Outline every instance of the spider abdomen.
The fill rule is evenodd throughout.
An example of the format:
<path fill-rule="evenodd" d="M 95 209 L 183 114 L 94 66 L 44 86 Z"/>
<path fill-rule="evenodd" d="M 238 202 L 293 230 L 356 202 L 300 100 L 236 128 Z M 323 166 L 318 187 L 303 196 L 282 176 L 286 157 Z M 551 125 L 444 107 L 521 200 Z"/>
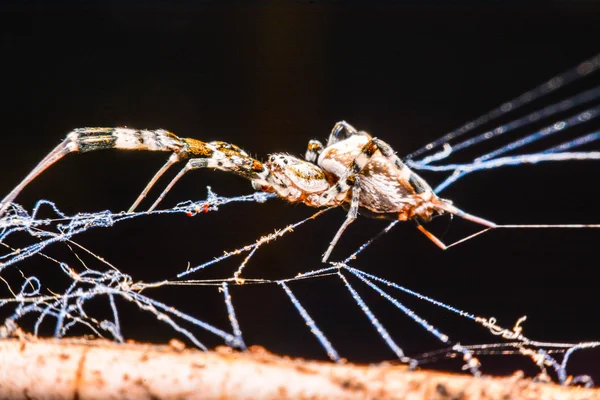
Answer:
<path fill-rule="evenodd" d="M 324 148 L 318 159 L 318 165 L 327 173 L 333 174 L 339 179 L 343 178 L 349 169 L 359 169 L 356 186 L 360 190 L 359 205 L 361 214 L 374 218 L 380 218 L 406 220 L 413 218 L 417 215 L 424 219 L 429 219 L 434 210 L 423 206 L 435 196 L 426 183 L 403 164 L 401 169 L 376 148 L 367 145 L 372 142 L 372 137 L 364 132 L 339 141 Z M 353 189 L 346 193 L 342 201 L 350 204 Z M 361 156 L 365 157 L 365 164 L 361 166 Z M 418 188 L 410 182 L 418 181 Z"/>

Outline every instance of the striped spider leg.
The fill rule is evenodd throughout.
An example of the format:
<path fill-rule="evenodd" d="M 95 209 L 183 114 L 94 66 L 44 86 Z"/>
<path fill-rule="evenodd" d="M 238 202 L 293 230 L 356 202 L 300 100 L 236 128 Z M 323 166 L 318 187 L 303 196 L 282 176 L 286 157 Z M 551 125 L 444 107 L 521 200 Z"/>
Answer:
<path fill-rule="evenodd" d="M 129 213 L 134 210 L 161 176 L 175 163 L 190 158 L 195 168 L 201 167 L 218 169 L 233 172 L 250 179 L 257 178 L 257 171 L 263 171 L 262 163 L 252 159 L 242 150 L 238 147 L 228 143 L 217 141 L 206 143 L 192 138 L 180 138 L 172 133 L 165 130 L 140 130 L 125 128 L 94 128 L 79 128 L 70 132 L 63 141 L 42 160 L 0 203 L 0 217 L 4 214 L 10 205 L 24 188 L 33 180 L 44 171 L 67 154 L 74 152 L 84 153 L 104 149 L 139 150 L 172 152 L 171 156 L 165 164 L 155 175 L 130 208 Z"/>

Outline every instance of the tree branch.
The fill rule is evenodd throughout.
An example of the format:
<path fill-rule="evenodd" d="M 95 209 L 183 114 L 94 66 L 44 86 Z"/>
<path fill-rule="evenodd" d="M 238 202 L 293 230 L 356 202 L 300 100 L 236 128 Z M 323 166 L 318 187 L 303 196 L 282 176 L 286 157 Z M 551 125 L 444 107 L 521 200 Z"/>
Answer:
<path fill-rule="evenodd" d="M 372 365 L 338 364 L 276 356 L 255 345 L 247 352 L 237 352 L 225 347 L 209 352 L 188 349 L 180 342 L 174 341 L 168 346 L 129 343 L 119 344 L 103 340 L 22 338 L 0 340 L 0 398 L 21 399 L 99 399 L 117 398 L 138 399 L 227 399 L 246 398 L 269 399 L 364 399 L 368 398 L 389 399 L 587 399 L 600 399 L 600 390 L 540 383 L 517 376 L 476 378 L 472 376 L 428 371 L 409 371 L 406 366 L 383 364 Z"/>

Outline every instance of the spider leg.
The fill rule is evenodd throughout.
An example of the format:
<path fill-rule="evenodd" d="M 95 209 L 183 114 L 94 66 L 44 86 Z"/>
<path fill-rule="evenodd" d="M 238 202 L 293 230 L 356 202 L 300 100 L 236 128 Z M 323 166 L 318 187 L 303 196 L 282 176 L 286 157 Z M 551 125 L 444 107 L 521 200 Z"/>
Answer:
<path fill-rule="evenodd" d="M 357 217 L 359 205 L 360 189 L 360 185 L 355 185 L 353 189 L 351 202 L 349 210 L 346 219 L 339 229 L 334 237 L 330 243 L 328 249 L 324 254 L 322 258 L 323 263 L 327 262 L 330 255 L 345 230 Z M 355 183 L 359 178 L 357 175 Z"/>
<path fill-rule="evenodd" d="M 260 162 L 250 157 L 242 150 L 236 146 L 225 142 L 210 142 L 205 144 L 202 152 L 195 155 L 195 158 L 190 158 L 184 168 L 175 176 L 148 210 L 153 211 L 184 174 L 192 170 L 206 168 L 211 168 L 234 173 L 252 181 L 257 186 L 270 186 L 267 180 L 269 173 L 268 169 Z"/>
<path fill-rule="evenodd" d="M 24 188 L 39 175 L 50 166 L 59 160 L 67 154 L 74 151 L 78 151 L 76 144 L 71 141 L 66 139 L 48 154 L 9 194 L 8 193 L 0 203 L 0 216 L 2 216 L 9 206 Z"/>
<path fill-rule="evenodd" d="M 469 240 L 486 232 L 495 227 L 493 226 L 489 226 L 486 228 L 476 232 L 462 239 L 456 241 L 448 245 L 444 244 L 441 240 L 428 231 L 416 220 L 415 220 L 418 229 L 429 239 L 433 242 L 439 247 L 443 250 L 446 250 L 454 246 Z"/>
<path fill-rule="evenodd" d="M 201 168 L 207 167 L 206 159 L 190 159 L 186 165 L 170 182 L 157 199 L 150 207 L 147 211 L 149 212 L 154 210 L 158 205 L 162 201 L 166 195 L 185 173 L 191 170 Z M 133 209 L 136 204 L 134 204 L 131 209 Z M 138 203 L 137 199 L 135 203 Z"/>
<path fill-rule="evenodd" d="M 448 247 L 438 238 L 430 232 L 423 227 L 417 220 L 415 220 L 417 227 L 417 229 L 423 233 L 423 234 L 440 248 L 445 251 Z"/>
<path fill-rule="evenodd" d="M 186 144 L 175 135 L 165 130 L 158 130 L 154 131 L 123 128 L 98 128 L 79 128 L 70 132 L 63 141 L 44 158 L 0 203 L 0 217 L 4 213 L 19 194 L 26 186 L 49 167 L 71 152 L 79 152 L 83 153 L 92 151 L 115 148 L 119 149 L 179 152 Z"/>
<path fill-rule="evenodd" d="M 167 162 L 161 168 L 153 177 L 148 183 L 144 189 L 135 201 L 130 207 L 127 212 L 130 213 L 134 212 L 140 203 L 147 195 L 150 190 L 156 183 L 163 174 L 174 164 L 180 161 L 181 159 L 177 153 L 173 153 L 169 158 Z"/>
<path fill-rule="evenodd" d="M 133 212 L 160 178 L 171 166 L 180 161 L 192 157 L 209 157 L 214 153 L 212 146 L 216 143 L 222 143 L 225 145 L 227 144 L 223 142 L 213 142 L 213 144 L 190 138 L 181 138 L 182 147 L 173 153 L 166 162 L 152 178 L 129 209 L 128 212 Z M 230 145 L 230 147 L 238 149 L 236 146 Z M 174 185 L 174 182 L 170 185 Z"/>

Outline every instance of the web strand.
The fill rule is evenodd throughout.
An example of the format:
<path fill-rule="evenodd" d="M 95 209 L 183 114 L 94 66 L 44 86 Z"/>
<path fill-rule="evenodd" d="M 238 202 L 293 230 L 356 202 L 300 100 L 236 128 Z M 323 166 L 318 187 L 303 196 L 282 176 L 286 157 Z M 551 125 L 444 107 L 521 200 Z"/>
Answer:
<path fill-rule="evenodd" d="M 470 122 L 413 152 L 404 157 L 407 161 L 420 156 L 461 136 L 477 128 L 482 125 L 511 112 L 544 96 L 597 71 L 600 66 L 600 55 L 596 55 L 581 63 L 576 67 L 568 70 L 554 77 L 533 89 L 522 94 Z"/>

